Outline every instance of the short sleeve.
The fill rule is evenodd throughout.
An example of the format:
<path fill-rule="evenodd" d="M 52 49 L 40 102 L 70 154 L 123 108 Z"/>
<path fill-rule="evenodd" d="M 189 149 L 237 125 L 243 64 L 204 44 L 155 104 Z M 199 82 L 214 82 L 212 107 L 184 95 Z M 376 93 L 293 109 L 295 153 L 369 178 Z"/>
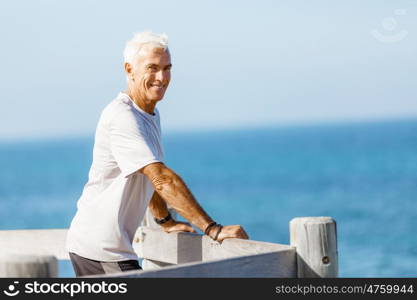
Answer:
<path fill-rule="evenodd" d="M 127 177 L 142 168 L 151 163 L 158 162 L 162 162 L 159 158 L 155 147 L 150 140 L 150 134 L 145 127 L 139 116 L 136 116 L 132 109 L 118 113 L 115 117 L 113 117 L 109 124 L 110 138 L 110 145 L 111 151 L 118 165 L 122 172 L 123 176 Z"/>

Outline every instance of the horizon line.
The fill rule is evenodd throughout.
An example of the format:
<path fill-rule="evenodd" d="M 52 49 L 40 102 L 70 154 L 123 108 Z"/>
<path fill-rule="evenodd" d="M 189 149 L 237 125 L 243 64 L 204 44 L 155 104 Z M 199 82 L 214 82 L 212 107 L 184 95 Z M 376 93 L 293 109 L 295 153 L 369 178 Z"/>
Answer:
<path fill-rule="evenodd" d="M 163 135 L 168 134 L 188 134 L 218 132 L 230 132 L 246 130 L 261 130 L 284 129 L 308 128 L 334 126 L 341 126 L 362 125 L 369 124 L 367 125 L 386 123 L 391 123 L 412 122 L 417 121 L 417 116 L 405 116 L 403 117 L 385 117 L 370 119 L 325 120 L 309 120 L 302 122 L 287 122 L 263 124 L 257 124 L 250 126 L 239 124 L 237 126 L 209 127 L 178 128 L 166 129 L 162 128 Z M 27 136 L 29 135 L 23 135 L 15 137 L 6 136 L 0 137 L 0 144 L 39 141 L 60 140 L 64 140 L 90 138 L 94 138 L 95 130 L 90 132 L 76 133 L 68 133 L 64 135 L 52 134 Z"/>

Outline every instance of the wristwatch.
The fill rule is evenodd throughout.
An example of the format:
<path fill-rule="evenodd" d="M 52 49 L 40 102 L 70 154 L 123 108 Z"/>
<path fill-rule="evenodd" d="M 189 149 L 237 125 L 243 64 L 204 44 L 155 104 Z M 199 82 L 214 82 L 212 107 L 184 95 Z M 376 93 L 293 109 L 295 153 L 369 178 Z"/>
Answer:
<path fill-rule="evenodd" d="M 170 212 L 167 213 L 169 214 L 165 217 L 161 219 L 155 218 L 154 219 L 154 220 L 157 224 L 161 225 L 167 222 L 172 219 Z"/>

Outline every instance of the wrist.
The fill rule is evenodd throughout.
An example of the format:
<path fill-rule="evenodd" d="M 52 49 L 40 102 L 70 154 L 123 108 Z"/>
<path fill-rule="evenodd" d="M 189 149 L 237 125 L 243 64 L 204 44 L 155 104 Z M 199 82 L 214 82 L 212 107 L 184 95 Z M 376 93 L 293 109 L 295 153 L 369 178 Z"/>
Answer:
<path fill-rule="evenodd" d="M 217 225 L 212 227 L 211 227 L 207 234 L 210 238 L 214 240 L 214 237 L 217 231 L 218 226 Z"/>
<path fill-rule="evenodd" d="M 161 227 L 165 229 L 166 228 L 172 227 L 176 222 L 175 220 L 171 218 L 171 219 L 166 222 L 162 224 L 160 224 Z"/>
<path fill-rule="evenodd" d="M 173 220 L 171 215 L 169 211 L 168 212 L 168 213 L 166 217 L 159 219 L 161 218 L 154 218 L 154 220 L 157 224 L 162 226 L 163 225 Z"/>
<path fill-rule="evenodd" d="M 223 227 L 222 225 L 215 222 L 213 222 L 208 224 L 204 232 L 204 233 L 212 239 L 215 240 L 217 240 L 220 233 Z"/>

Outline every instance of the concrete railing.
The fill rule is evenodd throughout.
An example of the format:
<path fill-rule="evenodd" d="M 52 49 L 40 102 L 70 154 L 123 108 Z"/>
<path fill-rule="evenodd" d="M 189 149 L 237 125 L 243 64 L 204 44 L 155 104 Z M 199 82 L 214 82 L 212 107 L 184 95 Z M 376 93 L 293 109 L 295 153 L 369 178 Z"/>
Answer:
<path fill-rule="evenodd" d="M 206 236 L 190 233 L 165 233 L 160 228 L 144 227 L 138 228 L 133 241 L 133 246 L 139 257 L 143 258 L 143 270 L 94 277 L 277 277 L 338 277 L 338 262 L 336 224 L 332 218 L 326 217 L 294 218 L 290 223 L 290 245 L 277 244 L 258 241 L 237 239 L 226 239 L 220 244 Z M 49 230 L 12 230 L 0 231 L 0 277 L 56 277 L 58 273 L 56 260 L 68 259 L 68 255 L 65 250 L 66 229 L 51 229 Z"/>

